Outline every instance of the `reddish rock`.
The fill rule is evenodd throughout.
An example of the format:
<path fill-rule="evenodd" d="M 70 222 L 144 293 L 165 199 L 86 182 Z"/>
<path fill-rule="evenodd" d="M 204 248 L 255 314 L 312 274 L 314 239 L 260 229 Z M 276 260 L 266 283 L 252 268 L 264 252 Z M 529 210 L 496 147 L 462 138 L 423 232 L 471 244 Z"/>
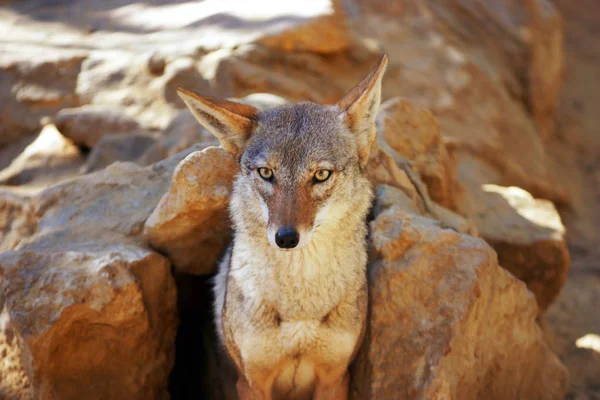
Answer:
<path fill-rule="evenodd" d="M 179 272 L 198 274 L 209 274 L 213 272 L 221 255 L 231 239 L 231 229 L 229 220 L 228 207 L 234 176 L 239 171 L 234 157 L 219 147 L 210 147 L 201 151 L 192 153 L 181 162 L 173 174 L 168 192 L 163 197 L 146 222 L 144 229 L 145 237 L 151 245 L 167 254 L 174 263 Z"/>
<path fill-rule="evenodd" d="M 378 127 L 389 146 L 399 154 L 409 160 L 414 168 L 426 185 L 431 199 L 441 205 L 457 212 L 460 202 L 460 196 L 462 189 L 457 177 L 457 161 L 453 154 L 449 152 L 440 133 L 439 123 L 433 114 L 428 110 L 412 104 L 405 99 L 393 98 L 382 104 L 378 118 Z"/>
<path fill-rule="evenodd" d="M 67 228 L 45 235 L 39 235 L 16 250 L 0 255 L 0 289 L 9 324 L 17 340 L 11 342 L 11 348 L 18 344 L 24 371 L 33 389 L 35 399 L 59 399 L 168 399 L 167 380 L 174 361 L 174 342 L 177 322 L 176 311 L 176 291 L 169 264 L 165 258 L 144 248 L 133 240 L 111 232 L 96 231 L 93 235 L 87 230 L 82 232 Z"/>
<path fill-rule="evenodd" d="M 352 368 L 352 399 L 417 399 L 421 398 L 492 399 L 528 398 L 533 399 L 563 399 L 568 387 L 568 372 L 547 346 L 537 322 L 537 304 L 523 284 L 499 266 L 494 251 L 482 240 L 441 229 L 436 221 L 404 213 L 397 207 L 383 212 L 371 224 L 372 259 L 369 266 L 370 319 L 364 343 Z"/>

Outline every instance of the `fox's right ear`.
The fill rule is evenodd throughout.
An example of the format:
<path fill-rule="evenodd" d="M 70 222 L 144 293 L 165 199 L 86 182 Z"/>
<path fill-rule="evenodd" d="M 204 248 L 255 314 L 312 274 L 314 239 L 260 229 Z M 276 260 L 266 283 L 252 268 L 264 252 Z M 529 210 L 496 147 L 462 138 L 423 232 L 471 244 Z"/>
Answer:
<path fill-rule="evenodd" d="M 220 141 L 222 147 L 227 151 L 235 155 L 239 154 L 242 150 L 246 141 L 250 136 L 255 126 L 258 109 L 249 105 L 208 97 L 202 97 L 188 90 L 178 87 L 177 92 L 182 99 L 199 122 Z"/>

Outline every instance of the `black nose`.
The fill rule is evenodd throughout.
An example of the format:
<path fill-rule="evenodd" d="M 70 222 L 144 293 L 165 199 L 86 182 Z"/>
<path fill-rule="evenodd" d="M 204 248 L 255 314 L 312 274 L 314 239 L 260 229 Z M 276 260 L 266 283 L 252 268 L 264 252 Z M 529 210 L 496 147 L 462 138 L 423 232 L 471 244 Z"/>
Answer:
<path fill-rule="evenodd" d="M 289 249 L 297 246 L 299 242 L 299 235 L 295 228 L 287 227 L 282 227 L 276 232 L 275 239 L 276 244 L 281 248 Z"/>

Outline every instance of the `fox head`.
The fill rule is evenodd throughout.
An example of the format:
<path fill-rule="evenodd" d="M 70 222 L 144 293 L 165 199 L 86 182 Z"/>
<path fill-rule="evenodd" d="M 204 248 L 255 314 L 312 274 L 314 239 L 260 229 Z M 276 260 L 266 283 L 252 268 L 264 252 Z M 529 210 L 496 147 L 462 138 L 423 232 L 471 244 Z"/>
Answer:
<path fill-rule="evenodd" d="M 199 122 L 219 140 L 223 148 L 236 156 L 240 167 L 232 195 L 231 210 L 236 232 L 242 231 L 254 237 L 267 239 L 271 246 L 282 249 L 301 248 L 309 243 L 314 234 L 322 230 L 337 230 L 341 224 L 348 224 L 355 220 L 363 224 L 372 197 L 371 188 L 364 172 L 376 134 L 375 119 L 380 104 L 381 80 L 388 62 L 384 55 L 368 76 L 334 105 L 324 105 L 307 102 L 285 105 L 261 111 L 249 105 L 200 96 L 178 87 L 179 94 Z"/>

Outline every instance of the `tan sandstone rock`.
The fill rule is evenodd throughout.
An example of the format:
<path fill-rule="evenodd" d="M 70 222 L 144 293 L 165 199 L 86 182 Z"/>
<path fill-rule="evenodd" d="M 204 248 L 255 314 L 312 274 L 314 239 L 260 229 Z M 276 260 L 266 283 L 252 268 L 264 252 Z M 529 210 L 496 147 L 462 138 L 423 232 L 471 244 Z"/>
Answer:
<path fill-rule="evenodd" d="M 21 351 L 18 344 L 18 339 L 9 323 L 9 316 L 5 307 L 0 313 L 0 397 L 4 400 L 34 400 L 33 391 L 30 382 L 24 370 L 21 358 Z M 0 297 L 0 304 L 2 302 Z"/>
<path fill-rule="evenodd" d="M 372 259 L 369 265 L 370 305 L 370 319 L 364 343 L 352 368 L 352 394 L 354 399 L 512 399 L 516 398 L 539 399 L 563 399 L 568 387 L 568 374 L 564 367 L 549 349 L 536 322 L 537 308 L 534 299 L 523 284 L 499 267 L 494 251 L 482 240 L 441 229 L 435 221 L 403 212 L 399 207 L 392 207 L 380 214 L 371 224 Z"/>
<path fill-rule="evenodd" d="M 517 187 L 505 187 L 489 184 L 485 184 L 478 187 L 470 187 L 466 192 L 467 215 L 478 228 L 480 234 L 498 253 L 500 265 L 524 282 L 535 295 L 541 310 L 545 310 L 556 298 L 565 283 L 570 266 L 570 259 L 565 238 L 565 230 L 555 206 L 550 201 L 534 198 L 527 192 Z"/>
<path fill-rule="evenodd" d="M 63 135 L 79 145 L 91 148 L 105 135 L 130 133 L 139 129 L 140 125 L 136 120 L 126 115 L 119 110 L 114 108 L 90 105 L 86 105 L 80 107 L 63 109 L 57 113 L 53 121 L 59 131 Z"/>
<path fill-rule="evenodd" d="M 20 186 L 25 187 L 33 194 L 57 182 L 70 178 L 79 174 L 79 169 L 84 162 L 84 158 L 79 149 L 59 132 L 54 125 L 48 124 L 43 127 L 34 141 L 29 144 L 17 157 L 13 159 L 8 167 L 0 171 L 0 185 Z"/>
<path fill-rule="evenodd" d="M 162 196 L 167 190 L 173 170 L 186 155 L 202 147 L 193 148 L 148 167 L 141 167 L 135 164 L 126 162 L 117 162 L 100 171 L 70 180 L 47 189 L 31 199 L 32 210 L 39 220 L 38 233 L 44 233 L 68 225 L 73 228 L 78 227 L 84 228 L 89 227 L 100 228 L 130 236 L 141 235 L 144 223 Z"/>
<path fill-rule="evenodd" d="M 476 227 L 473 222 L 450 210 L 432 202 L 433 210 L 433 214 L 428 212 L 411 200 L 405 192 L 393 186 L 383 185 L 379 185 L 375 187 L 376 197 L 373 206 L 373 212 L 375 216 L 392 207 L 400 207 L 403 211 L 437 220 L 440 222 L 442 228 L 449 228 L 461 233 L 467 234 L 473 236 L 478 236 L 478 232 Z"/>
<path fill-rule="evenodd" d="M 39 46 L 31 45 L 25 47 L 18 43 L 11 43 L 9 33 L 14 32 L 11 28 L 4 32 L 0 23 L 0 30 L 5 40 L 0 47 L 0 74 L 2 78 L 0 84 L 0 146 L 10 143 L 27 134 L 32 134 L 40 129 L 42 117 L 52 116 L 58 110 L 65 107 L 71 107 L 79 105 L 79 97 L 74 93 L 78 75 L 86 52 L 61 48 L 43 48 Z M 10 19 L 3 18 L 3 22 L 10 24 Z"/>
<path fill-rule="evenodd" d="M 37 229 L 37 219 L 31 209 L 29 203 L 29 199 L 24 196 L 20 196 L 7 191 L 0 191 L 0 253 L 14 249 L 20 242 L 24 238 L 31 236 Z"/>
<path fill-rule="evenodd" d="M 457 160 L 448 150 L 440 133 L 439 123 L 434 115 L 428 110 L 412 104 L 404 98 L 393 98 L 382 104 L 378 118 L 378 129 L 391 148 L 411 162 L 414 168 L 426 185 L 431 199 L 441 205 L 454 211 L 458 210 L 461 187 L 457 177 Z"/>
<path fill-rule="evenodd" d="M 291 23 L 281 25 L 286 28 L 274 34 L 269 34 L 256 42 L 269 47 L 283 50 L 287 52 L 309 52 L 327 54 L 339 52 L 346 49 L 350 42 L 350 34 L 344 20 L 342 9 L 338 0 L 309 0 L 302 3 L 285 2 L 281 3 L 270 3 L 264 9 L 276 9 L 281 15 L 296 15 L 296 22 L 290 17 Z M 253 7 L 262 7 L 259 3 Z M 285 3 L 285 8 L 280 9 Z"/>
<path fill-rule="evenodd" d="M 174 342 L 177 322 L 175 285 L 170 272 L 170 264 L 164 257 L 145 248 L 133 240 L 111 232 L 97 231 L 90 236 L 89 228 L 83 232 L 66 228 L 37 236 L 17 250 L 0 255 L 0 286 L 9 324 L 17 340 L 11 342 L 11 348 L 18 344 L 24 371 L 32 387 L 36 399 L 168 399 L 167 380 L 174 361 Z"/>
<path fill-rule="evenodd" d="M 145 168 L 129 163 L 117 163 L 100 172 L 76 178 L 50 188 L 31 198 L 3 195 L 2 223 L 5 234 L 0 245 L 3 250 L 16 249 L 0 255 L 0 308 L 5 307 L 8 313 L 7 324 L 15 339 L 6 340 L 8 360 L 14 364 L 19 357 L 23 360 L 23 368 L 6 369 L 1 377 L 0 390 L 23 399 L 33 389 L 35 398 L 88 399 L 167 399 L 167 382 L 173 363 L 176 326 L 176 296 L 170 265 L 166 258 L 150 250 L 139 236 L 144 223 L 168 187 L 173 170 L 186 155 L 200 147 L 193 147 L 188 151 Z"/>
<path fill-rule="evenodd" d="M 573 200 L 556 173 L 562 166 L 544 150 L 544 132 L 539 126 L 552 126 L 550 111 L 557 105 L 562 65 L 562 29 L 551 1 L 435 1 L 373 1 L 355 0 L 357 11 L 351 22 L 354 31 L 379 40 L 390 61 L 382 87 L 384 99 L 401 96 L 432 111 L 438 119 L 442 135 L 454 141 L 459 162 L 464 155 L 474 155 L 492 166 L 501 180 L 487 182 L 507 186 L 518 186 L 541 198 L 568 203 Z M 535 123 L 529 111 L 535 109 L 540 118 Z"/>
<path fill-rule="evenodd" d="M 144 230 L 145 236 L 151 245 L 167 254 L 180 272 L 199 274 L 209 274 L 213 272 L 219 258 L 230 241 L 231 233 L 228 211 L 228 207 L 234 176 L 239 171 L 235 158 L 220 147 L 209 147 L 201 151 L 192 153 L 182 161 L 174 172 L 168 192 L 163 197 L 146 222 Z"/>
<path fill-rule="evenodd" d="M 152 135 L 143 133 L 129 133 L 103 136 L 96 144 L 86 160 L 86 164 L 82 167 L 81 172 L 84 174 L 100 170 L 118 161 L 137 161 L 151 146 L 155 144 L 156 140 Z"/>

